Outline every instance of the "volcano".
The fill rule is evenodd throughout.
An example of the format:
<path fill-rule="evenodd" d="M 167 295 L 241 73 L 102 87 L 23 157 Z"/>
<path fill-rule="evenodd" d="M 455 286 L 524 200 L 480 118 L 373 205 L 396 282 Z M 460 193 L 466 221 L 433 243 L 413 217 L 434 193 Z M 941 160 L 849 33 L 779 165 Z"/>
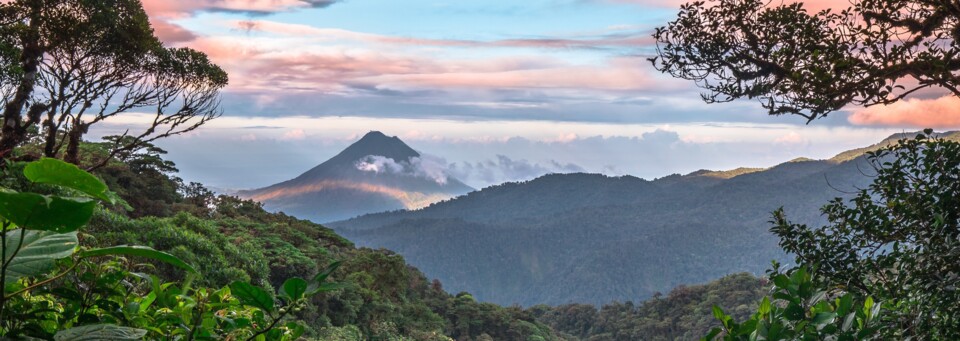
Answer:
<path fill-rule="evenodd" d="M 390 137 L 373 130 L 332 158 L 290 180 L 259 189 L 238 192 L 240 197 L 263 203 L 265 208 L 272 211 L 280 211 L 301 218 L 320 223 L 342 220 L 369 213 L 423 208 L 433 203 L 462 195 L 475 190 L 445 173 L 443 165 L 425 161 L 418 152 L 411 148 L 397 137 Z"/>

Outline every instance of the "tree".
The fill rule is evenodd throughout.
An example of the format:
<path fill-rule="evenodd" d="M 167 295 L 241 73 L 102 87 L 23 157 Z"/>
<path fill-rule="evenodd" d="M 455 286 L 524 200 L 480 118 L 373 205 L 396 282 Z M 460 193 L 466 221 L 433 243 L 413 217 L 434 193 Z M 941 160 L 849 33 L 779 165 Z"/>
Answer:
<path fill-rule="evenodd" d="M 870 297 L 862 300 L 850 293 L 831 292 L 824 290 L 810 271 L 805 267 L 800 267 L 787 274 L 780 274 L 775 270 L 771 275 L 774 285 L 772 299 L 765 297 L 760 303 L 757 311 L 751 318 L 739 323 L 717 306 L 713 306 L 714 317 L 721 322 L 721 327 L 714 328 L 702 339 L 707 341 L 720 340 L 729 341 L 768 340 L 772 341 L 785 340 L 870 340 L 882 339 L 878 332 L 883 326 L 877 322 L 881 316 L 881 306 Z"/>
<path fill-rule="evenodd" d="M 658 70 L 679 78 L 695 81 L 708 92 L 701 96 L 707 103 L 724 102 L 742 98 L 758 99 L 771 115 L 797 114 L 811 121 L 850 104 L 867 106 L 893 103 L 924 88 L 941 87 L 960 97 L 960 30 L 957 25 L 960 9 L 953 0 L 856 0 L 850 8 L 838 12 L 827 10 L 811 14 L 799 3 L 770 6 L 763 0 L 719 0 L 710 2 L 698 1 L 683 5 L 677 19 L 656 30 L 657 54 L 651 61 Z"/>
<path fill-rule="evenodd" d="M 0 31 L 5 35 L 0 41 L 0 79 L 4 93 L 3 129 L 0 136 L 0 158 L 7 158 L 14 147 L 24 142 L 30 129 L 42 124 L 45 157 L 55 157 L 62 152 L 61 157 L 71 163 L 79 163 L 79 147 L 83 136 L 93 125 L 121 114 L 138 111 L 144 114 L 146 128 L 139 132 L 125 132 L 122 138 L 116 138 L 108 157 L 91 164 L 89 168 L 102 167 L 112 156 L 136 150 L 155 140 L 193 130 L 219 115 L 219 90 L 227 84 L 227 74 L 200 52 L 186 48 L 165 48 L 154 35 L 139 0 L 20 0 L 0 4 Z"/>
<path fill-rule="evenodd" d="M 650 60 L 659 71 L 693 81 L 708 91 L 702 96 L 706 102 L 721 102 L 744 98 L 758 98 L 771 115 L 794 114 L 805 117 L 808 122 L 851 104 L 867 106 L 894 103 L 923 89 L 937 87 L 960 97 L 960 7 L 952 0 L 858 0 L 841 12 L 826 10 L 811 14 L 799 3 L 772 6 L 760 0 L 721 0 L 709 2 L 699 1 L 683 5 L 677 19 L 656 30 L 658 56 Z M 798 263 L 815 268 L 825 290 L 877 298 L 890 313 L 883 313 L 881 333 L 889 339 L 960 339 L 960 291 L 960 157 L 960 143 L 935 138 L 930 129 L 914 138 L 866 155 L 876 174 L 872 185 L 858 192 L 849 203 L 837 198 L 822 209 L 830 223 L 819 228 L 789 223 L 781 210 L 775 212 L 772 231 L 780 237 L 781 248 L 796 255 Z"/>
<path fill-rule="evenodd" d="M 790 223 L 781 211 L 775 212 L 775 225 L 771 230 L 781 238 L 780 246 L 797 256 L 797 262 L 804 264 L 816 264 L 828 286 L 887 302 L 890 310 L 884 322 L 889 336 L 897 338 L 938 339 L 960 339 L 960 253 L 960 143 L 934 138 L 928 130 L 914 139 L 902 140 L 895 145 L 868 154 L 867 159 L 876 173 L 875 179 L 869 187 L 858 192 L 848 203 L 836 198 L 821 210 L 830 222 L 826 226 L 814 227 Z"/>
<path fill-rule="evenodd" d="M 341 289 L 342 285 L 328 281 L 330 276 L 341 264 L 335 261 L 309 279 L 293 277 L 283 280 L 276 293 L 243 281 L 234 281 L 222 289 L 197 287 L 188 280 L 181 287 L 173 283 L 163 283 L 158 276 L 132 272 L 116 261 L 101 263 L 92 261 L 107 256 L 132 257 L 165 263 L 196 274 L 196 268 L 174 255 L 141 245 L 119 245 L 94 249 L 80 243 L 98 238 L 86 230 L 84 239 L 78 234 L 93 218 L 98 201 L 114 202 L 107 186 L 93 175 L 58 159 L 44 158 L 28 164 L 12 163 L 0 179 L 5 184 L 23 181 L 28 183 L 19 187 L 39 188 L 56 193 L 48 195 L 5 188 L 0 191 L 0 302 L 0 338 L 74 340 L 95 339 L 116 340 L 163 339 L 188 339 L 298 340 L 305 331 L 304 326 L 291 318 L 316 295 Z M 22 179 L 10 170 L 22 167 Z"/>

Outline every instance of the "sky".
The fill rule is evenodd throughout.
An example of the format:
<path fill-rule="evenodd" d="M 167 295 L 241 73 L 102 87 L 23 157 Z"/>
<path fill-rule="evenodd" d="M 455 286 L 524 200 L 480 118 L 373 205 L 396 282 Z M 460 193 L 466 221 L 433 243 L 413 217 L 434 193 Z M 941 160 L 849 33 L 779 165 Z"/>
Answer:
<path fill-rule="evenodd" d="M 230 74 L 230 83 L 222 92 L 223 116 L 188 134 L 159 142 L 181 169 L 181 178 L 224 189 L 255 188 L 290 179 L 332 156 L 370 130 L 401 138 L 426 158 L 473 187 L 480 188 L 506 181 L 519 181 L 554 172 L 591 172 L 652 178 L 704 169 L 720 170 L 741 167 L 768 167 L 797 157 L 828 158 L 844 150 L 872 144 L 893 133 L 932 127 L 944 130 L 960 126 L 960 101 L 953 97 L 928 96 L 885 107 L 849 108 L 809 124 L 801 117 L 771 117 L 756 103 L 748 101 L 706 105 L 694 84 L 657 73 L 647 60 L 654 52 L 651 30 L 675 18 L 681 0 L 534 0 L 516 1 L 464 0 L 142 0 L 157 35 L 169 46 L 191 47 L 206 53 Z M 121 131 L 143 119 L 134 113 L 99 127 L 99 134 Z M 807 5 L 813 9 L 835 6 L 846 1 L 818 0 Z"/>

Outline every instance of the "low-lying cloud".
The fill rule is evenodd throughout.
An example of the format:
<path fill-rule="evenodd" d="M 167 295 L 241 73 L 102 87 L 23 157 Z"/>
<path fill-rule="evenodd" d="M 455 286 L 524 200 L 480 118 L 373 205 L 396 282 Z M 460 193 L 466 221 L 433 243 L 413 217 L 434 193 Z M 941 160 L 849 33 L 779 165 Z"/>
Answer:
<path fill-rule="evenodd" d="M 447 162 L 444 158 L 428 155 L 412 158 L 408 161 L 397 161 L 391 158 L 377 155 L 369 155 L 356 162 L 355 166 L 358 170 L 380 174 L 391 174 L 428 179 L 442 185 L 446 184 L 450 176 L 468 184 L 479 184 L 483 186 L 500 183 L 530 180 L 546 174 L 559 173 L 574 173 L 587 171 L 582 167 L 572 163 L 563 163 L 553 160 L 549 160 L 545 162 L 536 162 L 525 159 L 517 159 L 502 155 L 497 155 L 494 159 L 472 162 Z"/>
<path fill-rule="evenodd" d="M 543 163 L 530 161 L 525 159 L 514 159 L 507 156 L 497 154 L 496 158 L 484 161 L 452 163 L 449 164 L 449 172 L 459 179 L 469 184 L 492 184 L 530 180 L 545 174 L 558 173 L 574 173 L 587 171 L 582 167 L 572 163 L 562 163 L 554 160 L 550 160 Z"/>
<path fill-rule="evenodd" d="M 408 160 L 397 161 L 391 158 L 377 155 L 369 155 L 356 162 L 355 166 L 358 170 L 380 174 L 391 174 L 428 179 L 433 181 L 440 185 L 446 185 L 448 178 L 445 165 L 432 158 L 414 157 Z"/>

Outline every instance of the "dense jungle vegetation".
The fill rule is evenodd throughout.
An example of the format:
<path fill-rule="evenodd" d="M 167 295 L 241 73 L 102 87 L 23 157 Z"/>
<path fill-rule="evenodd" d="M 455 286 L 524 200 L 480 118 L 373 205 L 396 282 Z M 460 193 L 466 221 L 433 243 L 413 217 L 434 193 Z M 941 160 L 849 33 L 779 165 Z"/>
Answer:
<path fill-rule="evenodd" d="M 215 194 L 196 183 L 184 184 L 153 141 L 193 130 L 219 115 L 219 92 L 228 82 L 226 73 L 200 52 L 187 48 L 167 48 L 155 36 L 138 0 L 17 0 L 0 2 L 0 89 L 4 93 L 0 142 L 0 336 L 6 339 L 109 340 L 293 340 L 303 338 L 327 340 L 610 340 L 691 338 L 703 333 L 706 340 L 864 340 L 881 339 L 960 340 L 960 178 L 960 143 L 940 138 L 929 129 L 866 153 L 871 183 L 821 207 L 821 223 L 797 223 L 790 209 L 774 210 L 770 229 L 782 250 L 794 256 L 797 264 L 784 267 L 774 262 L 763 280 L 739 274 L 705 286 L 682 287 L 642 304 L 616 303 L 597 309 L 583 305 L 508 307 L 479 302 L 469 293 L 450 294 L 391 251 L 360 248 L 321 225 L 266 211 L 258 203 Z M 954 1 L 864 0 L 843 11 L 810 13 L 800 4 L 768 5 L 760 0 L 721 0 L 685 4 L 676 20 L 656 30 L 657 56 L 651 60 L 659 71 L 696 82 L 710 92 L 703 96 L 708 103 L 757 98 L 772 115 L 795 114 L 811 121 L 847 106 L 895 103 L 916 91 L 935 86 L 960 96 L 959 9 Z M 107 138 L 103 143 L 83 142 L 91 127 L 112 117 L 141 109 L 155 114 L 144 130 Z M 632 267 L 636 264 L 587 264 L 583 267 Z"/>
<path fill-rule="evenodd" d="M 326 280 L 333 290 L 319 294 L 291 309 L 281 322 L 291 327 L 268 339 L 291 338 L 295 335 L 322 340 L 625 340 L 637 338 L 675 339 L 703 334 L 715 325 L 710 308 L 714 304 L 735 307 L 734 315 L 743 319 L 765 291 L 764 281 L 749 275 L 732 276 L 704 286 L 679 287 L 667 295 L 642 303 L 612 303 L 599 310 L 589 305 L 506 307 L 476 301 L 469 293 L 447 294 L 439 281 L 431 280 L 391 251 L 358 248 L 326 227 L 282 214 L 265 212 L 259 203 L 215 194 L 196 183 L 184 184 L 176 175 L 176 165 L 163 159 L 164 150 L 151 146 L 125 156 L 126 161 L 112 160 L 94 173 L 111 187 L 116 205 L 104 204 L 95 209 L 89 222 L 81 231 L 79 242 L 82 249 L 123 245 L 142 245 L 170 254 L 196 269 L 196 275 L 163 261 L 129 255 L 84 259 L 79 266 L 86 271 L 71 272 L 40 287 L 30 295 L 18 296 L 6 303 L 21 313 L 11 316 L 6 336 L 27 335 L 47 339 L 66 327 L 113 324 L 145 331 L 148 338 L 189 338 L 190 333 L 204 330 L 206 338 L 241 337 L 256 332 L 256 328 L 190 328 L 191 319 L 219 319 L 227 316 L 205 316 L 200 302 L 217 303 L 219 312 L 235 309 L 237 316 L 253 313 L 234 298 L 235 282 L 252 283 L 268 293 L 281 292 L 266 299 L 284 301 L 283 289 L 288 278 L 310 278 L 335 261 L 341 264 Z M 98 159 L 94 155 L 106 152 L 110 142 L 82 144 L 81 161 Z M 20 158 L 31 159 L 35 149 L 29 145 L 16 152 Z M 68 268 L 70 260 L 63 260 L 56 270 Z M 82 313 L 73 313 L 74 307 L 82 307 Z M 12 174 L 23 166 L 11 167 Z"/>

